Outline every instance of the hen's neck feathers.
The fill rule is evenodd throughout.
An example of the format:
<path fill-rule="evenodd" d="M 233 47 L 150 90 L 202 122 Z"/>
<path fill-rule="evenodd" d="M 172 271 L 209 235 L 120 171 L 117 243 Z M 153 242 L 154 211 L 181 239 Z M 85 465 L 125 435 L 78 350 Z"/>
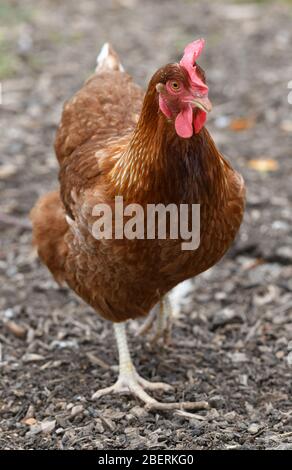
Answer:
<path fill-rule="evenodd" d="M 226 196 L 227 191 L 226 178 L 226 169 L 230 167 L 217 149 L 211 137 L 205 128 L 198 134 L 189 139 L 182 139 L 176 134 L 173 123 L 167 121 L 164 115 L 159 111 L 156 89 L 152 86 L 146 94 L 140 117 L 132 137 L 126 149 L 115 165 L 111 172 L 110 176 L 115 192 L 127 199 L 136 202 L 162 202 L 166 203 L 173 202 L 189 202 L 190 198 L 199 202 L 204 198 L 213 197 L 220 206 Z"/>

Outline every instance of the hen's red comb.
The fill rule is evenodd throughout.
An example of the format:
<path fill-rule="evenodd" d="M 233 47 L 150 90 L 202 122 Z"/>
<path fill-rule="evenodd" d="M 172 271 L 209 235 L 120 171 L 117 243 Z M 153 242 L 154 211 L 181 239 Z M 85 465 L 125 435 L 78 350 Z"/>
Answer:
<path fill-rule="evenodd" d="M 187 70 L 192 83 L 199 88 L 202 93 L 207 94 L 208 92 L 208 88 L 206 84 L 201 80 L 197 73 L 195 63 L 197 59 L 200 55 L 204 47 L 205 43 L 205 39 L 199 39 L 187 45 L 184 50 L 184 54 L 179 64 Z"/>

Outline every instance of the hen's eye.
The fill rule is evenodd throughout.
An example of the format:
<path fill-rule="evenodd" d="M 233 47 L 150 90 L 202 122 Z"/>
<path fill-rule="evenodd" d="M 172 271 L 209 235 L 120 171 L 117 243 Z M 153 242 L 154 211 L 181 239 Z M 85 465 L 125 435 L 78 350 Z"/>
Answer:
<path fill-rule="evenodd" d="M 173 89 L 173 90 L 177 91 L 179 89 L 179 85 L 178 82 L 172 82 L 171 85 Z"/>

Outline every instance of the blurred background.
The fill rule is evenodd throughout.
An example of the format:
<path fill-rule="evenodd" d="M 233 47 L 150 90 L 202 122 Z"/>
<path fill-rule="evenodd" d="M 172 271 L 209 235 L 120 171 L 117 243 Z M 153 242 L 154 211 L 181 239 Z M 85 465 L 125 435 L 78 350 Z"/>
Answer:
<path fill-rule="evenodd" d="M 0 1 L 0 72 L 1 94 L 0 117 L 0 365 L 3 378 L 0 387 L 0 448 L 292 448 L 291 378 L 292 348 L 292 13 L 292 1 L 245 1 L 147 0 L 81 0 L 77 2 L 50 0 Z M 213 109 L 208 121 L 208 127 L 219 149 L 244 176 L 247 186 L 247 207 L 244 224 L 232 249 L 219 264 L 195 280 L 189 288 L 181 291 L 172 344 L 167 350 L 152 351 L 144 339 L 131 338 L 136 365 L 144 377 L 158 377 L 176 386 L 176 399 L 210 399 L 215 408 L 196 417 L 149 415 L 132 399 L 105 396 L 98 404 L 90 402 L 90 396 L 99 386 L 112 383 L 114 374 L 110 366 L 116 363 L 116 353 L 110 325 L 98 318 L 89 308 L 65 289 L 59 289 L 32 251 L 28 213 L 39 195 L 56 187 L 58 170 L 53 151 L 53 141 L 63 102 L 74 93 L 93 70 L 98 52 L 105 41 L 110 41 L 118 52 L 126 69 L 143 88 L 156 69 L 165 63 L 178 60 L 186 43 L 202 36 L 207 41 L 200 63 L 206 71 Z"/>

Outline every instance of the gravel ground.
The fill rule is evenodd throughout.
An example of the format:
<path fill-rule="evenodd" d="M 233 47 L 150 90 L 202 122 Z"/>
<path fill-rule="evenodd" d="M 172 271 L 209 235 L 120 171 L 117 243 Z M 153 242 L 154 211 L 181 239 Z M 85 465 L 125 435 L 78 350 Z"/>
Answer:
<path fill-rule="evenodd" d="M 3 0 L 0 7 L 0 79 L 2 83 L 2 105 L 0 109 L 0 205 L 1 250 L 0 255 L 0 366 L 2 375 L 0 389 L 0 449 L 292 449 L 291 373 L 292 361 L 292 186 L 292 107 L 288 103 L 288 83 L 292 78 L 292 4 L 288 2 L 262 2 L 251 4 L 201 1 L 83 0 L 79 2 L 48 0 L 20 2 Z M 99 387 L 109 385 L 115 380 L 116 350 L 111 325 L 101 319 L 69 291 L 58 287 L 36 257 L 31 247 L 31 233 L 27 223 L 29 210 L 39 195 L 56 186 L 57 170 L 52 144 L 63 101 L 74 93 L 94 67 L 96 54 L 105 40 L 110 40 L 116 47 L 127 69 L 143 87 L 158 66 L 178 58 L 186 42 L 203 35 L 208 42 L 202 62 L 207 74 L 214 108 L 208 126 L 218 146 L 245 178 L 248 190 L 245 220 L 236 242 L 224 260 L 192 282 L 192 289 L 182 291 L 179 312 L 175 319 L 172 344 L 168 348 L 150 347 L 147 339 L 134 337 L 135 323 L 131 328 L 131 347 L 137 367 L 144 377 L 159 379 L 174 385 L 174 392 L 156 398 L 171 400 L 209 400 L 212 409 L 182 416 L 176 413 L 149 413 L 132 397 L 107 396 L 94 403 L 90 396 Z"/>

